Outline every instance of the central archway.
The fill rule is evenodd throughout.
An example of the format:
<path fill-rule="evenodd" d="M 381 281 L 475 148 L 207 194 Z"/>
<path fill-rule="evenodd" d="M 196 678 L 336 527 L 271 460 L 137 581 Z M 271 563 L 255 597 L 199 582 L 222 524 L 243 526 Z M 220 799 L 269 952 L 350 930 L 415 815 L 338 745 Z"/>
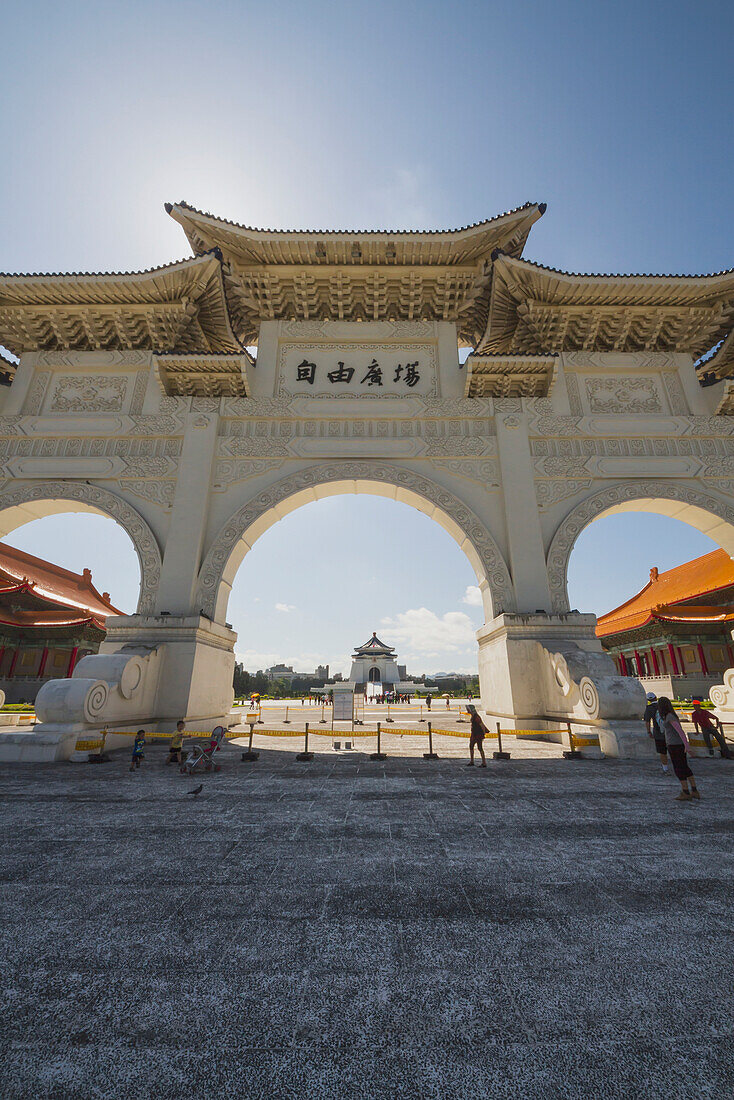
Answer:
<path fill-rule="evenodd" d="M 220 530 L 206 555 L 199 574 L 198 595 L 201 609 L 215 621 L 224 622 L 230 592 L 237 569 L 256 540 L 277 521 L 303 504 L 329 496 L 351 493 L 364 493 L 391 498 L 410 505 L 438 522 L 454 539 L 465 553 L 473 568 L 483 597 L 485 614 L 488 620 L 501 612 L 514 610 L 515 604 L 511 578 L 503 556 L 487 527 L 471 509 L 453 493 L 422 475 L 384 462 L 345 462 L 319 464 L 280 480 L 241 507 Z"/>

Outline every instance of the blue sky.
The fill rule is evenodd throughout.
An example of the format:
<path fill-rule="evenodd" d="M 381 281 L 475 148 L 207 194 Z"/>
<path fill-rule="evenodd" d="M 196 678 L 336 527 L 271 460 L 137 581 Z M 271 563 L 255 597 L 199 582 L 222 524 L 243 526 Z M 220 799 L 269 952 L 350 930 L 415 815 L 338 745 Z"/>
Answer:
<path fill-rule="evenodd" d="M 0 270 L 13 271 L 136 269 L 189 254 L 182 231 L 163 211 L 163 202 L 181 200 L 244 223 L 277 227 L 452 227 L 481 219 L 529 200 L 549 203 L 526 248 L 527 257 L 569 270 L 703 272 L 733 266 L 734 238 L 730 215 L 734 154 L 730 49 L 734 24 L 731 3 L 432 3 L 192 3 L 30 3 L 0 11 L 0 140 L 4 158 L 0 182 Z M 253 658 L 278 655 L 309 668 L 315 660 L 335 659 L 372 630 L 384 627 L 415 669 L 473 668 L 473 642 L 462 642 L 479 622 L 478 609 L 463 601 L 474 579 L 468 564 L 446 534 L 420 514 L 389 502 L 361 497 L 320 502 L 291 515 L 262 538 L 239 574 L 229 616 L 241 633 L 240 649 Z M 617 516 L 593 525 L 581 538 L 572 563 L 572 605 L 601 612 L 644 583 L 651 563 L 663 568 L 712 548 L 699 534 L 658 517 Z M 57 518 L 15 536 L 34 552 L 93 567 L 96 579 L 126 607 L 132 606 L 130 552 L 120 531 L 102 537 L 92 517 Z M 304 536 L 311 539 L 313 555 L 286 557 Z M 340 574 L 329 549 L 337 544 L 351 571 Z M 437 637 L 430 655 L 415 642 Z"/>

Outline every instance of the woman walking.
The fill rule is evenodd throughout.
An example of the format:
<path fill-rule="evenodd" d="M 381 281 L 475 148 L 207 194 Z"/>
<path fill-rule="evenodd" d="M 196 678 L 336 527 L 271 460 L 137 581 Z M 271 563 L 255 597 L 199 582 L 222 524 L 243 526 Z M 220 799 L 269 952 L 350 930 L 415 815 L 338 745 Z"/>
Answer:
<path fill-rule="evenodd" d="M 681 791 L 675 800 L 686 801 L 700 798 L 695 779 L 688 763 L 687 753 L 690 749 L 690 744 L 670 701 L 667 697 L 659 697 L 658 702 L 658 713 L 663 725 L 668 752 L 675 774 L 681 784 Z"/>
<path fill-rule="evenodd" d="M 487 767 L 486 760 L 483 744 L 484 737 L 488 731 L 486 726 L 473 705 L 469 705 L 467 709 L 470 716 L 471 727 L 469 747 L 470 755 L 470 761 L 466 766 L 474 766 L 474 752 L 476 747 L 478 750 L 482 760 L 480 767 Z"/>

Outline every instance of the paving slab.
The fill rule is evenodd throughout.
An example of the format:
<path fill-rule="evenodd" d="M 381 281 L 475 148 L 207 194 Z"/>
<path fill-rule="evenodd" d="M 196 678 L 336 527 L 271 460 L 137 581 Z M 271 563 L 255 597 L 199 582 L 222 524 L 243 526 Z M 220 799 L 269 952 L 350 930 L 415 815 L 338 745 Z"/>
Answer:
<path fill-rule="evenodd" d="M 652 762 L 563 761 L 557 746 L 523 747 L 523 756 L 470 772 L 460 754 L 423 762 L 418 738 L 403 738 L 403 754 L 378 763 L 361 753 L 318 752 L 310 765 L 294 761 L 294 746 L 263 747 L 258 763 L 241 763 L 237 747 L 222 754 L 222 770 L 193 780 L 164 765 L 165 750 L 155 745 L 136 774 L 117 756 L 108 763 L 4 768 L 0 773 L 0 927 L 4 964 L 0 995 L 2 1098 L 330 1098 L 620 1098 L 639 1096 L 694 1100 L 734 1095 L 734 963 L 732 959 L 732 907 L 734 896 L 734 763 L 705 759 L 693 762 L 704 799 L 699 804 L 676 803 L 676 783 Z"/>

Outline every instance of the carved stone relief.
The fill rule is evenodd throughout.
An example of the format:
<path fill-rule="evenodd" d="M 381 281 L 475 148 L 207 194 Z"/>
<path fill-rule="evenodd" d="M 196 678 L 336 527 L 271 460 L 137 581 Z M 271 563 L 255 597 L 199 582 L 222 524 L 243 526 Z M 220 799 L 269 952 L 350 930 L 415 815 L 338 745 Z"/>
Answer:
<path fill-rule="evenodd" d="M 133 395 L 131 400 L 130 411 L 131 415 L 138 415 L 142 413 L 149 375 L 148 377 L 148 371 L 144 372 L 140 371 L 135 380 Z"/>
<path fill-rule="evenodd" d="M 566 374 L 565 379 L 569 402 L 569 408 L 572 415 L 577 416 L 581 416 L 583 412 L 583 408 L 579 391 L 578 380 L 576 376 L 572 374 Z"/>
<path fill-rule="evenodd" d="M 50 376 L 50 371 L 37 371 L 27 396 L 24 403 L 24 413 L 27 415 L 37 415 L 40 411 L 43 401 Z"/>
<path fill-rule="evenodd" d="M 176 481 L 171 479 L 146 480 L 142 479 L 121 479 L 119 483 L 122 490 L 158 505 L 167 509 L 172 506 L 175 494 Z"/>
<path fill-rule="evenodd" d="M 117 412 L 122 410 L 128 386 L 128 380 L 125 376 L 105 375 L 84 375 L 59 376 L 51 404 L 51 412 L 92 413 L 90 412 Z"/>
<path fill-rule="evenodd" d="M 499 469 L 497 461 L 485 460 L 460 459 L 437 459 L 432 464 L 433 468 L 443 469 L 481 485 L 485 488 L 497 488 L 499 484 Z"/>
<path fill-rule="evenodd" d="M 283 460 L 249 459 L 239 459 L 229 460 L 225 459 L 217 461 L 215 465 L 213 491 L 218 492 L 223 492 L 232 484 L 259 476 L 271 470 L 283 467 Z"/>
<path fill-rule="evenodd" d="M 624 378 L 600 377 L 585 379 L 585 385 L 590 411 L 599 414 L 620 413 L 632 414 L 648 413 L 658 413 L 663 411 L 654 378 Z"/>
<path fill-rule="evenodd" d="M 323 440 L 399 440 L 414 439 L 422 441 L 422 447 L 415 452 L 430 456 L 438 455 L 467 456 L 496 453 L 496 436 L 488 428 L 488 422 L 483 419 L 353 419 L 268 420 L 262 419 L 228 420 L 218 441 L 218 454 L 223 455 L 284 455 L 300 456 L 298 441 L 302 439 Z"/>
<path fill-rule="evenodd" d="M 669 400 L 671 411 L 677 415 L 687 415 L 690 411 L 689 406 L 686 398 L 679 378 L 677 373 L 671 373 L 663 374 L 663 383 Z"/>
<path fill-rule="evenodd" d="M 591 478 L 577 478 L 569 477 L 558 480 L 541 481 L 536 483 L 536 497 L 541 510 L 588 489 L 592 483 Z"/>

